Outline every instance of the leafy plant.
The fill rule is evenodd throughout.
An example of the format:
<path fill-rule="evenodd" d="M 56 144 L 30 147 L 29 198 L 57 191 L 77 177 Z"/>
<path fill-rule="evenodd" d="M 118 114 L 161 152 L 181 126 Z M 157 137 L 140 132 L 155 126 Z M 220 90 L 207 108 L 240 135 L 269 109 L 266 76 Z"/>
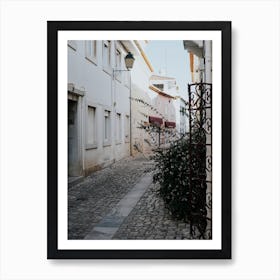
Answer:
<path fill-rule="evenodd" d="M 189 135 L 186 135 L 171 144 L 169 148 L 156 150 L 153 158 L 156 164 L 155 167 L 155 173 L 153 179 L 154 183 L 159 183 L 159 194 L 163 199 L 167 208 L 175 219 L 187 221 L 191 223 L 191 229 L 194 224 L 198 230 L 202 239 L 207 225 L 207 220 L 206 216 L 207 212 L 206 207 L 206 171 L 205 167 L 206 161 L 206 157 L 205 134 L 200 130 L 196 130 L 190 139 Z"/>

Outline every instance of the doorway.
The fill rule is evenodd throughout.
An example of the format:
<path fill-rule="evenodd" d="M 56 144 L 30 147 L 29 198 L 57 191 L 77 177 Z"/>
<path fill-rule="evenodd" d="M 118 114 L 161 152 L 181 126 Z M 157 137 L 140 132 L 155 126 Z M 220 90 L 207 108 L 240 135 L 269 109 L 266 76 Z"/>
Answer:
<path fill-rule="evenodd" d="M 69 100 L 68 98 L 68 175 L 69 177 L 80 176 L 79 159 L 78 138 L 78 120 L 77 113 L 78 103 L 77 101 Z"/>

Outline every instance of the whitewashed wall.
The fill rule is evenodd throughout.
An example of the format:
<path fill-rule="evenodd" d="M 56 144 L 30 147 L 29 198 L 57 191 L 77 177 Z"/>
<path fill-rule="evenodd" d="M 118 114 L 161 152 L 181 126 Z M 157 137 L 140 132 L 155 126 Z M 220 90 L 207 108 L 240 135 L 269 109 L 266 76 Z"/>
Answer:
<path fill-rule="evenodd" d="M 116 41 L 112 41 L 111 52 L 111 69 L 104 70 L 102 58 L 102 41 L 97 41 L 97 55 L 95 63 L 89 60 L 85 57 L 85 41 L 75 41 L 75 46 L 76 50 L 68 46 L 68 83 L 73 84 L 78 89 L 83 90 L 85 94 L 81 101 L 82 111 L 80 123 L 83 127 L 81 136 L 82 140 L 81 142 L 83 153 L 83 172 L 87 173 L 104 166 L 129 155 L 129 143 L 125 139 L 124 133 L 125 129 L 125 119 L 129 114 L 129 84 L 125 78 L 125 73 L 117 72 L 118 79 L 113 79 L 113 67 L 115 67 L 115 51 Z M 87 130 L 87 105 L 96 107 L 96 148 L 86 148 Z M 105 145 L 104 140 L 104 110 L 110 111 L 111 126 L 110 131 L 111 136 L 110 145 Z M 116 142 L 116 113 L 121 114 L 121 141 Z M 124 60 L 125 52 L 120 48 L 122 55 L 122 64 L 121 68 L 124 68 Z"/>
<path fill-rule="evenodd" d="M 137 102 L 133 99 L 140 99 L 148 104 L 152 104 L 151 98 L 148 93 L 149 91 L 149 79 L 152 73 L 145 61 L 140 53 L 135 55 L 135 62 L 132 70 L 131 71 L 131 82 L 132 86 L 131 88 L 132 104 L 131 102 L 132 110 L 132 150 L 134 155 L 140 152 L 146 153 L 150 153 L 150 148 L 146 140 L 150 141 L 150 137 L 148 133 L 143 129 L 139 128 L 141 123 L 149 120 L 146 116 L 151 115 L 151 110 L 149 106 L 145 105 L 144 106 L 141 102 Z M 138 148 L 137 150 L 136 145 Z"/>

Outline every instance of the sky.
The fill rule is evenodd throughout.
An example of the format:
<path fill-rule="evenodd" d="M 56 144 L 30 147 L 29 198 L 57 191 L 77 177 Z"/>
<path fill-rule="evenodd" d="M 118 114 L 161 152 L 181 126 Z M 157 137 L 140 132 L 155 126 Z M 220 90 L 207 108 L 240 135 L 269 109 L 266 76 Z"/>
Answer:
<path fill-rule="evenodd" d="M 191 82 L 190 70 L 189 61 L 189 56 L 187 50 L 184 50 L 183 41 L 171 40 L 151 40 L 146 47 L 145 51 L 153 67 L 156 74 L 160 74 L 160 70 L 164 70 L 163 71 L 162 75 L 167 75 L 165 76 L 176 78 L 179 88 L 179 92 L 181 96 L 185 99 L 187 98 L 187 84 Z"/>

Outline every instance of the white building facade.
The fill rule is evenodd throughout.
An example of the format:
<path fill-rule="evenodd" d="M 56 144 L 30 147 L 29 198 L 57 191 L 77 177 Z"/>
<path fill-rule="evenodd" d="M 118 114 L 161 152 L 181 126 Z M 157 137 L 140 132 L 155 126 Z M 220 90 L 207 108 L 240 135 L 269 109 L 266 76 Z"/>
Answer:
<path fill-rule="evenodd" d="M 86 175 L 130 154 L 130 85 L 129 72 L 123 71 L 113 71 L 116 69 L 125 69 L 124 58 L 129 50 L 125 47 L 121 41 L 111 41 L 68 41 L 68 176 L 75 176 Z"/>

